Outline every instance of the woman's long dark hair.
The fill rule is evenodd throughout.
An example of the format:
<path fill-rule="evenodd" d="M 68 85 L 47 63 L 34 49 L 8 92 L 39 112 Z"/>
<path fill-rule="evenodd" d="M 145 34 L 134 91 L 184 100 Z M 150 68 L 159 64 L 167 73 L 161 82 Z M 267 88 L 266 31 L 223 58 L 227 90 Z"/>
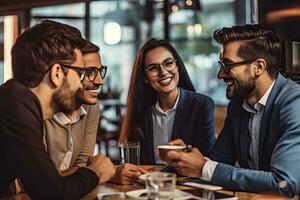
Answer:
<path fill-rule="evenodd" d="M 130 85 L 127 100 L 126 110 L 124 118 L 123 118 L 119 142 L 124 142 L 132 138 L 136 138 L 135 136 L 141 132 L 144 122 L 145 115 L 151 112 L 152 107 L 156 102 L 157 98 L 156 93 L 149 84 L 145 82 L 146 78 L 145 67 L 145 58 L 147 53 L 152 50 L 158 47 L 163 47 L 170 51 L 176 60 L 177 68 L 178 66 L 179 80 L 178 87 L 182 88 L 186 90 L 195 91 L 194 87 L 189 77 L 186 69 L 182 60 L 178 54 L 173 46 L 167 41 L 158 39 L 152 38 L 144 44 L 144 46 L 138 51 L 132 71 Z"/>

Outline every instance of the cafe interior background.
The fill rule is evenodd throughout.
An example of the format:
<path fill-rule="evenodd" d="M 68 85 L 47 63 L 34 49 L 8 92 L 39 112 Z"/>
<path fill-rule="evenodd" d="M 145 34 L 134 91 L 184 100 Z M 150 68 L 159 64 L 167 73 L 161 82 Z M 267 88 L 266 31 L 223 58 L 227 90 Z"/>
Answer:
<path fill-rule="evenodd" d="M 175 46 L 183 60 L 197 92 L 205 94 L 213 98 L 216 104 L 215 117 L 216 135 L 221 131 L 226 114 L 226 108 L 228 101 L 225 96 L 226 85 L 222 81 L 217 79 L 219 50 L 220 46 L 212 39 L 212 34 L 215 29 L 226 26 L 241 25 L 247 23 L 259 23 L 275 29 L 283 42 L 282 61 L 280 65 L 281 72 L 296 81 L 300 81 L 300 0 L 294 0 L 80 0 L 0 0 L 0 85 L 11 77 L 11 67 L 10 50 L 16 38 L 22 31 L 44 19 L 51 19 L 72 25 L 78 28 L 86 38 L 99 46 L 103 64 L 108 65 L 108 71 L 99 96 L 101 113 L 95 153 L 100 152 L 109 156 L 117 163 L 119 159 L 119 153 L 117 140 L 120 128 L 120 124 L 125 107 L 131 71 L 136 53 L 145 41 L 151 37 L 156 37 L 168 40 Z"/>

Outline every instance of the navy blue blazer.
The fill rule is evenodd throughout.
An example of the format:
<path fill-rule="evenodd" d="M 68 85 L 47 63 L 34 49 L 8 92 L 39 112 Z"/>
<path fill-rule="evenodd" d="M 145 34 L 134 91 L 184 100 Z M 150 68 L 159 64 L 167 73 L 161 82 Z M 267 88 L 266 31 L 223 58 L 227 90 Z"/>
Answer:
<path fill-rule="evenodd" d="M 180 138 L 187 144 L 190 144 L 195 147 L 199 148 L 204 155 L 208 155 L 209 152 L 212 148 L 215 141 L 214 116 L 214 104 L 211 98 L 200 94 L 182 89 L 180 89 L 180 95 L 176 110 L 175 119 L 172 131 L 172 140 Z M 138 139 L 141 145 L 141 153 L 140 158 L 141 164 L 155 164 L 155 160 L 154 153 L 157 150 L 153 148 L 153 127 L 152 112 L 146 114 L 144 124 L 146 124 L 142 128 L 142 132 Z"/>
<path fill-rule="evenodd" d="M 300 163 L 300 110 L 298 110 L 300 105 L 300 86 L 294 82 L 285 78 L 280 73 L 277 78 L 266 103 L 262 121 L 259 139 L 259 170 L 249 170 L 248 159 L 249 161 L 249 148 L 251 140 L 248 128 L 250 114 L 242 108 L 243 99 L 233 100 L 229 103 L 227 116 L 224 127 L 219 136 L 213 149 L 210 154 L 210 158 L 221 163 L 217 165 L 211 181 L 215 184 L 221 185 L 233 190 L 242 190 L 258 192 L 265 191 L 270 191 L 282 193 L 289 196 L 299 194 L 300 186 L 300 175 L 299 171 Z M 234 167 L 236 160 L 241 168 Z"/>

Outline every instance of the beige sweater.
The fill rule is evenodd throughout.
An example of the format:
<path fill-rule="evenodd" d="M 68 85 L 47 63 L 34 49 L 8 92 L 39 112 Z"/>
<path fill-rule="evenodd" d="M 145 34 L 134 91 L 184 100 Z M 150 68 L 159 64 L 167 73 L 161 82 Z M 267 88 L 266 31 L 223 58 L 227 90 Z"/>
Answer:
<path fill-rule="evenodd" d="M 71 159 L 70 167 L 75 166 L 81 167 L 86 165 L 88 158 L 93 155 L 96 139 L 97 132 L 99 121 L 100 113 L 98 104 L 94 105 L 85 105 L 83 106 L 87 113 L 87 114 L 80 117 L 79 121 L 78 121 L 71 125 L 62 125 L 53 118 L 44 122 L 45 123 L 46 139 L 47 149 L 51 158 L 55 165 L 56 169 L 60 172 L 61 163 L 65 156 L 68 150 L 69 142 L 70 141 L 67 137 L 71 136 L 73 140 L 73 151 Z"/>

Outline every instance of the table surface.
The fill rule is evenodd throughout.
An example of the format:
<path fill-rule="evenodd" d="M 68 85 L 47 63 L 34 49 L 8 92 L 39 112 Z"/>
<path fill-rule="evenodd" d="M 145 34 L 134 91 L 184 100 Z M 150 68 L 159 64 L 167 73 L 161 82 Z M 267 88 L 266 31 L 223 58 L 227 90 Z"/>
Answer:
<path fill-rule="evenodd" d="M 125 192 L 138 189 L 142 189 L 145 187 L 140 184 L 126 185 L 121 185 L 108 182 L 108 183 L 103 184 L 99 185 L 92 191 L 83 198 L 80 200 L 97 200 L 97 194 L 100 193 L 107 193 L 119 191 L 120 192 Z M 266 193 L 261 194 L 244 192 L 236 192 L 225 190 L 221 190 L 217 192 L 219 192 L 231 195 L 233 195 L 237 196 L 239 200 L 283 200 L 292 199 L 276 194 L 264 194 Z M 27 194 L 23 193 L 22 194 L 18 194 L 13 196 L 2 198 L 0 200 L 30 200 L 30 199 Z M 158 166 L 141 166 L 144 168 L 149 171 L 157 171 L 162 167 Z M 178 189 L 182 190 L 191 189 L 190 187 L 182 186 L 177 186 L 177 190 Z M 299 200 L 299 196 L 295 196 L 297 197 L 291 198 L 294 200 Z"/>

